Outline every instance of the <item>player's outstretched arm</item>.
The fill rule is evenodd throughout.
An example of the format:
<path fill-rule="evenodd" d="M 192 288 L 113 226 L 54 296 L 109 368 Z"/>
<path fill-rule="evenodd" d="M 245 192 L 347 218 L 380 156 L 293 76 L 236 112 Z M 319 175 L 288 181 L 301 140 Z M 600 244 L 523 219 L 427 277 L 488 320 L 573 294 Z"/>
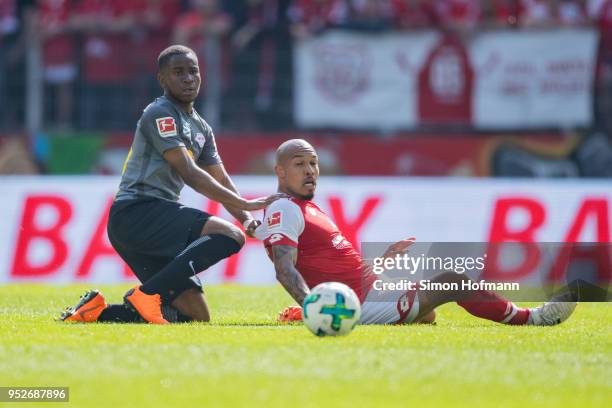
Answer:
<path fill-rule="evenodd" d="M 402 256 L 403 254 L 407 253 L 410 246 L 416 242 L 416 238 L 411 237 L 397 242 L 389 246 L 381 258 L 393 258 L 398 255 Z M 366 259 L 364 258 L 362 262 L 362 267 L 371 272 L 372 266 L 372 259 Z"/>
<path fill-rule="evenodd" d="M 200 167 L 209 174 L 224 187 L 238 195 L 241 195 L 221 162 L 217 164 Z M 223 205 L 230 214 L 240 222 L 244 226 L 246 231 L 249 236 L 254 237 L 254 231 L 261 222 L 254 220 L 250 213 L 228 204 Z"/>
<path fill-rule="evenodd" d="M 275 194 L 267 197 L 263 197 L 252 200 L 247 200 L 223 186 L 218 182 L 209 174 L 197 166 L 189 154 L 186 148 L 181 146 L 167 150 L 163 154 L 164 158 L 183 179 L 185 183 L 198 192 L 213 200 L 238 209 L 248 211 L 253 211 L 265 208 L 283 195 Z"/>
<path fill-rule="evenodd" d="M 274 245 L 271 247 L 273 260 L 276 272 L 277 279 L 285 289 L 299 305 L 302 305 L 305 298 L 310 292 L 309 288 L 300 273 L 295 267 L 297 259 L 297 248 L 289 245 Z"/>

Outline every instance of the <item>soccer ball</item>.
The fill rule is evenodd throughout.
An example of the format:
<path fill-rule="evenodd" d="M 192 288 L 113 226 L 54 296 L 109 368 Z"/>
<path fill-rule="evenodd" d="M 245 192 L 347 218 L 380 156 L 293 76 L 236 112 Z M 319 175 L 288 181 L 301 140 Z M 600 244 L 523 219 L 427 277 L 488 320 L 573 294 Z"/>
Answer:
<path fill-rule="evenodd" d="M 303 304 L 303 319 L 306 326 L 312 333 L 318 336 L 332 336 L 345 335 L 351 332 L 359 320 L 361 313 L 361 308 L 359 300 L 355 293 L 351 288 L 344 284 L 336 282 L 326 282 L 318 285 L 313 288 L 309 296 L 306 297 Z"/>

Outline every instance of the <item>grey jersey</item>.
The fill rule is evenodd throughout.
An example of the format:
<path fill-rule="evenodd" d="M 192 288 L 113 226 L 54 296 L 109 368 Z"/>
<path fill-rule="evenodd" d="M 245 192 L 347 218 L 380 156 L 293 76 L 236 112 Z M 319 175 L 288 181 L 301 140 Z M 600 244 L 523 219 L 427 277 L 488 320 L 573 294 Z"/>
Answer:
<path fill-rule="evenodd" d="M 222 163 L 218 154 L 212 129 L 200 116 L 195 110 L 190 116 L 166 97 L 162 95 L 146 107 L 138 123 L 133 142 L 124 167 L 118 192 L 116 196 L 117 200 L 147 196 L 173 200 L 178 200 L 180 192 L 184 186 L 184 181 L 163 157 L 164 152 L 175 147 L 184 146 L 190 153 L 198 165 L 209 165 Z"/>

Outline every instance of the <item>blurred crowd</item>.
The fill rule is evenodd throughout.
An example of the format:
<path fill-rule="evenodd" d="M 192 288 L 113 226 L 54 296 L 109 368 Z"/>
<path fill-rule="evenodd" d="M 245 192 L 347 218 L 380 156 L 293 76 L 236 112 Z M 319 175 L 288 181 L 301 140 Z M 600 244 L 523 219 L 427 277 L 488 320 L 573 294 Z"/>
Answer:
<path fill-rule="evenodd" d="M 206 107 L 206 99 L 221 95 L 218 125 L 234 129 L 270 129 L 285 128 L 291 125 L 291 47 L 295 42 L 331 28 L 372 31 L 433 29 L 454 31 L 466 36 L 473 30 L 542 28 L 593 25 L 601 30 L 602 58 L 612 59 L 612 0 L 218 0 L 0 0 L 0 127 L 19 127 L 23 122 L 25 106 L 25 61 L 34 44 L 40 44 L 42 75 L 45 86 L 44 120 L 46 126 L 86 129 L 132 129 L 140 112 L 149 100 L 160 93 L 155 77 L 157 53 L 171 43 L 184 43 L 197 51 L 205 74 L 214 79 L 217 93 L 203 94 L 201 105 Z"/>

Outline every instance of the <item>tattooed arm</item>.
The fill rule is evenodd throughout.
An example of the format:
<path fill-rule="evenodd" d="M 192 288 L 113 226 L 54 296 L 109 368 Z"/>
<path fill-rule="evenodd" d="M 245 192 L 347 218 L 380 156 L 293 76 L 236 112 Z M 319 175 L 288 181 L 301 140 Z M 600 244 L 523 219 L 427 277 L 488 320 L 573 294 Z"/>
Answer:
<path fill-rule="evenodd" d="M 297 260 L 297 248 L 287 245 L 274 245 L 272 249 L 273 260 L 276 272 L 276 278 L 299 305 L 302 305 L 305 297 L 310 293 L 310 291 L 299 271 L 294 267 Z"/>

